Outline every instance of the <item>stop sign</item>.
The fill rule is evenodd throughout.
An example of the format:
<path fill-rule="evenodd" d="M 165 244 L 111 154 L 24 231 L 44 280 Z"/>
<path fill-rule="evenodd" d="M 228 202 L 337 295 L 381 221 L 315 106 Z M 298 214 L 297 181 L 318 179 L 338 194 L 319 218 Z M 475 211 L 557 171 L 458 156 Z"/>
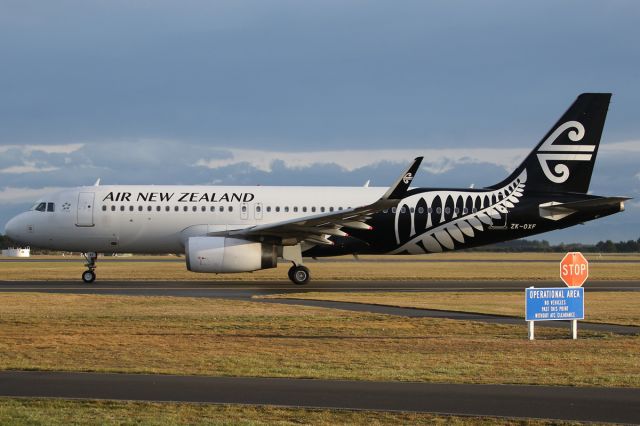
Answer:
<path fill-rule="evenodd" d="M 560 263 L 560 277 L 567 286 L 572 287 L 581 287 L 588 277 L 588 260 L 579 252 L 569 252 L 564 257 Z"/>

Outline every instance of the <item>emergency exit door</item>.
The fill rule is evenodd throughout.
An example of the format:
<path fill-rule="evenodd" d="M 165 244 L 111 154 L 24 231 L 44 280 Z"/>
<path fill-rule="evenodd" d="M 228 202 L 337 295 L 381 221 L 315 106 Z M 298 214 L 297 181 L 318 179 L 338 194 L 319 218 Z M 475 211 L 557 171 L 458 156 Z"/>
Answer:
<path fill-rule="evenodd" d="M 84 227 L 90 227 L 94 226 L 94 220 L 93 216 L 94 206 L 94 200 L 95 194 L 90 192 L 79 192 L 77 211 L 77 218 L 76 225 Z"/>

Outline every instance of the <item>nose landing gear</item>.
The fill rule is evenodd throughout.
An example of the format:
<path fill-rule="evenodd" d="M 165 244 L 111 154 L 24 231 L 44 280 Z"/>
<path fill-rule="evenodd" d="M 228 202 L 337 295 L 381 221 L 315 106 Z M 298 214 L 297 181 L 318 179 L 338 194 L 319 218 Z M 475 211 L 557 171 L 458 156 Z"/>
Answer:
<path fill-rule="evenodd" d="M 96 263 L 98 255 L 94 252 L 81 253 L 85 259 L 85 265 L 88 269 L 82 274 L 82 279 L 84 283 L 91 283 L 95 281 L 96 277 L 95 271 L 96 267 Z"/>

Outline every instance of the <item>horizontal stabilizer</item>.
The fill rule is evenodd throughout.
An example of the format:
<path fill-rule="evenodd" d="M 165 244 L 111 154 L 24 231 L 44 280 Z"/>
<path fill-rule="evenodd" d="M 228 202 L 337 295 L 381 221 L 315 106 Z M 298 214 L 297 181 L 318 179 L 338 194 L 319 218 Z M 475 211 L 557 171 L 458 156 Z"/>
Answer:
<path fill-rule="evenodd" d="M 541 217 L 553 220 L 558 220 L 580 211 L 587 211 L 601 208 L 619 206 L 619 211 L 624 211 L 624 201 L 629 200 L 629 197 L 603 197 L 564 203 L 554 202 L 544 203 L 539 206 L 539 212 Z"/>

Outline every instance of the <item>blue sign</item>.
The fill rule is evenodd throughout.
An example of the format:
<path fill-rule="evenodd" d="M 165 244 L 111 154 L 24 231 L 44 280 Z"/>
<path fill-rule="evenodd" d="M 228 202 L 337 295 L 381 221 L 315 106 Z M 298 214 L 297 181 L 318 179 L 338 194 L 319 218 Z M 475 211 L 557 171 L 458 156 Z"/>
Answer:
<path fill-rule="evenodd" d="M 584 288 L 580 287 L 568 287 L 564 288 L 527 288 L 525 293 L 526 301 L 526 321 L 568 320 L 573 320 L 584 319 Z"/>

